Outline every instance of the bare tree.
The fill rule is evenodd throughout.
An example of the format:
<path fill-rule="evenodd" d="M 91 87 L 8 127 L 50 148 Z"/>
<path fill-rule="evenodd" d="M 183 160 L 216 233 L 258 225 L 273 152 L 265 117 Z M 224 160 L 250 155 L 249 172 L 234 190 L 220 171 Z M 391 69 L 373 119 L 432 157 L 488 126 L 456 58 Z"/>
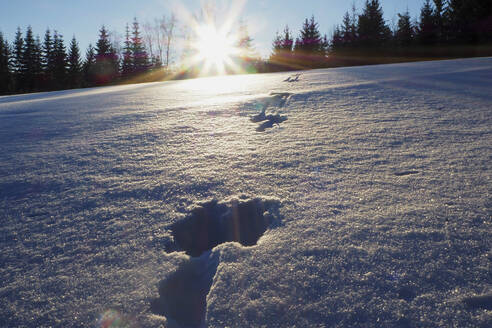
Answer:
<path fill-rule="evenodd" d="M 169 18 L 165 16 L 161 18 L 155 19 L 153 23 L 147 22 L 144 26 L 144 37 L 146 45 L 152 58 L 157 59 L 160 63 L 163 59 L 164 66 L 168 68 L 171 63 L 171 59 L 173 52 L 174 42 L 177 25 L 176 15 L 172 14 Z"/>
<path fill-rule="evenodd" d="M 143 34 L 144 42 L 151 58 L 154 58 L 155 54 L 154 53 L 154 46 L 156 42 L 159 40 L 155 38 L 155 30 L 154 25 L 153 25 L 148 22 L 143 25 Z"/>
<path fill-rule="evenodd" d="M 169 67 L 171 55 L 172 55 L 172 49 L 174 42 L 175 31 L 177 24 L 177 20 L 175 15 L 171 14 L 170 18 L 163 17 L 160 22 L 160 29 L 164 46 L 165 52 L 165 67 Z M 161 54 L 162 56 L 162 47 L 160 47 Z"/>

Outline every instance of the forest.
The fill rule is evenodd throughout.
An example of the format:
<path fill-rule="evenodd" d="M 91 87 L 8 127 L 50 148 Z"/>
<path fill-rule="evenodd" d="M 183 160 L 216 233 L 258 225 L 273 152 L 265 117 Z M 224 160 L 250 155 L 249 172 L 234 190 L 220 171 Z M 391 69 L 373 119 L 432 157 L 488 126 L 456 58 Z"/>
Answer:
<path fill-rule="evenodd" d="M 390 26 L 383 16 L 383 10 L 379 0 L 366 0 L 361 11 L 353 5 L 345 14 L 330 36 L 321 33 L 315 17 L 306 18 L 297 37 L 288 25 L 274 37 L 270 58 L 261 58 L 255 53 L 252 39 L 244 22 L 239 23 L 236 44 L 241 50 L 233 60 L 240 71 L 227 70 L 226 73 L 252 73 L 386 63 L 422 60 L 492 55 L 492 0 L 427 0 L 422 7 L 418 17 L 411 17 L 408 11 L 398 14 L 396 25 Z M 70 41 L 67 48 L 63 35 L 56 30 L 47 29 L 42 39 L 28 26 L 24 32 L 19 26 L 13 40 L 9 43 L 0 30 L 0 94 L 9 94 L 56 90 L 124 83 L 133 83 L 195 77 L 200 75 L 200 63 L 187 64 L 187 57 L 193 56 L 193 48 L 184 46 L 176 63 L 171 59 L 176 52 L 177 27 L 181 24 L 173 14 L 141 26 L 136 18 L 131 25 L 126 25 L 123 42 L 112 36 L 107 27 L 101 26 L 97 41 L 82 54 L 75 36 Z M 185 36 L 189 44 L 192 40 L 190 36 Z"/>

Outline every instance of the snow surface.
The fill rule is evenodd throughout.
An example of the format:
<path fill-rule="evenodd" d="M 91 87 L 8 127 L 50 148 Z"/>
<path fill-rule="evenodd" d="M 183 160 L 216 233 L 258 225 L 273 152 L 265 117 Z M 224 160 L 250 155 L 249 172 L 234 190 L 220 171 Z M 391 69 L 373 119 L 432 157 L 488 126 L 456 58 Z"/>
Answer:
<path fill-rule="evenodd" d="M 0 97 L 0 327 L 106 327 L 112 324 L 122 327 L 180 327 L 192 309 L 179 308 L 178 318 L 165 318 L 163 304 L 173 304 L 173 297 L 181 297 L 184 305 L 202 302 L 191 298 L 195 288 L 204 296 L 206 311 L 202 327 L 492 327 L 492 58 L 473 59 L 306 71 L 295 81 L 293 73 L 235 76 Z M 173 240 L 172 230 L 210 200 L 225 204 L 232 199 L 276 199 L 278 213 L 254 246 L 247 247 L 235 242 L 222 243 L 198 258 L 190 258 Z M 261 113 L 284 118 L 261 127 Z M 169 291 L 176 280 L 181 287 Z"/>

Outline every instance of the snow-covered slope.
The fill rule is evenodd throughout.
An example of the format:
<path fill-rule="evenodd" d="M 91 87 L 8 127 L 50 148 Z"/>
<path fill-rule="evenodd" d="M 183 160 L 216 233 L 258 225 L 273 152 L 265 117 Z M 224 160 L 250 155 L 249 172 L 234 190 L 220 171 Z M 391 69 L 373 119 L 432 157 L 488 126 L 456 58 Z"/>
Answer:
<path fill-rule="evenodd" d="M 108 327 L 110 323 L 121 326 L 294 327 L 492 327 L 492 305 L 492 58 L 305 71 L 296 82 L 288 82 L 289 73 L 223 77 L 4 97 L 0 98 L 0 327 Z M 205 248 L 194 248 L 196 239 Z"/>

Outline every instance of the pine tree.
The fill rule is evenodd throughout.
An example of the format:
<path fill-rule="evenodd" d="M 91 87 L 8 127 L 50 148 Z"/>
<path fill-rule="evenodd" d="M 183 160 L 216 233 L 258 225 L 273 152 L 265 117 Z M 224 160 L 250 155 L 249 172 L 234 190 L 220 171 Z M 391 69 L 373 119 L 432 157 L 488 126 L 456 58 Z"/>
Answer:
<path fill-rule="evenodd" d="M 38 49 L 33 34 L 31 26 L 27 26 L 26 35 L 23 42 L 22 55 L 20 62 L 19 81 L 19 85 L 22 91 L 32 91 L 36 89 L 36 84 L 37 72 L 41 70 L 37 68 L 38 60 Z"/>
<path fill-rule="evenodd" d="M 340 26 L 336 26 L 333 32 L 333 34 L 331 40 L 330 48 L 331 52 L 336 53 L 343 49 L 344 48 L 344 44 L 343 33 Z"/>
<path fill-rule="evenodd" d="M 313 15 L 310 20 L 306 19 L 304 23 L 302 28 L 300 37 L 296 39 L 296 43 L 294 49 L 295 55 L 304 55 L 325 56 L 326 52 L 326 43 L 321 36 L 318 28 L 318 24 L 315 20 Z"/>
<path fill-rule="evenodd" d="M 11 91 L 11 77 L 10 56 L 10 48 L 8 43 L 6 39 L 4 39 L 2 31 L 0 34 L 0 94 L 5 94 Z"/>
<path fill-rule="evenodd" d="M 445 0 L 433 0 L 435 9 L 434 12 L 434 17 L 436 28 L 436 37 L 437 35 L 438 42 L 445 42 L 447 38 L 445 30 L 446 29 L 445 22 L 445 10 L 446 12 L 445 3 L 446 5 Z"/>
<path fill-rule="evenodd" d="M 61 89 L 65 86 L 67 75 L 67 59 L 66 50 L 63 39 L 63 36 L 56 31 L 54 31 L 53 42 L 53 71 L 54 87 L 57 89 Z"/>
<path fill-rule="evenodd" d="M 109 35 L 104 25 L 101 27 L 99 38 L 96 44 L 96 48 L 94 72 L 95 74 L 97 84 L 103 84 L 111 82 L 117 77 L 118 73 L 117 66 L 118 68 L 118 58 L 112 45 L 109 39 Z"/>
<path fill-rule="evenodd" d="M 283 64 L 287 64 L 292 59 L 293 43 L 293 39 L 290 30 L 287 25 L 284 29 L 282 37 L 277 31 L 276 37 L 273 42 L 273 49 L 272 54 L 270 57 L 270 62 L 278 63 Z"/>
<path fill-rule="evenodd" d="M 287 25 L 284 29 L 284 35 L 282 39 L 281 48 L 281 50 L 285 53 L 292 53 L 294 41 L 292 35 L 288 26 Z"/>
<path fill-rule="evenodd" d="M 132 36 L 131 41 L 131 48 L 133 65 L 133 72 L 138 74 L 146 71 L 149 67 L 148 59 L 148 55 L 146 51 L 144 46 L 142 37 L 140 35 L 140 30 L 139 23 L 135 17 L 133 24 Z"/>
<path fill-rule="evenodd" d="M 354 46 L 357 39 L 357 28 L 355 15 L 355 7 L 352 7 L 352 15 L 349 14 L 349 12 L 346 12 L 344 16 L 341 29 L 343 46 L 347 48 L 348 47 Z"/>
<path fill-rule="evenodd" d="M 45 33 L 44 39 L 42 47 L 42 57 L 43 79 L 43 84 L 45 89 L 49 90 L 53 88 L 54 72 L 54 67 L 53 44 L 53 40 L 51 34 L 51 32 L 48 28 Z"/>
<path fill-rule="evenodd" d="M 83 73 L 83 86 L 90 86 L 94 85 L 96 81 L 95 70 L 96 60 L 96 56 L 94 47 L 93 47 L 90 43 L 86 52 L 86 57 L 84 61 L 82 69 Z"/>
<path fill-rule="evenodd" d="M 479 42 L 492 42 L 492 24 L 490 23 L 492 19 L 492 1 L 488 0 L 448 0 L 448 17 L 449 35 L 452 42 L 464 44 L 475 44 Z"/>
<path fill-rule="evenodd" d="M 121 70 L 122 76 L 125 79 L 131 76 L 133 72 L 133 63 L 132 48 L 132 44 L 130 38 L 130 33 L 128 24 L 127 23 L 126 28 L 124 47 L 122 66 Z"/>
<path fill-rule="evenodd" d="M 414 39 L 414 29 L 412 25 L 409 10 L 402 14 L 398 14 L 399 19 L 398 22 L 397 29 L 395 33 L 395 40 L 397 45 L 403 47 L 407 47 L 411 45 Z"/>
<path fill-rule="evenodd" d="M 383 10 L 378 0 L 366 0 L 365 7 L 362 14 L 358 18 L 358 42 L 362 47 L 369 48 L 381 47 L 391 40 L 391 32 L 383 17 Z"/>
<path fill-rule="evenodd" d="M 417 30 L 419 42 L 423 45 L 434 45 L 437 41 L 437 28 L 433 9 L 430 0 L 426 0 L 426 1 L 421 9 L 419 25 Z"/>
<path fill-rule="evenodd" d="M 74 36 L 71 41 L 68 56 L 68 83 L 71 88 L 77 88 L 81 86 L 82 72 L 81 62 L 80 55 L 80 51 L 75 36 Z"/>
<path fill-rule="evenodd" d="M 42 60 L 42 46 L 41 41 L 39 35 L 37 35 L 35 39 L 33 57 L 33 67 L 34 83 L 33 83 L 35 91 L 41 90 L 42 85 L 43 85 L 42 81 L 43 77 Z"/>
<path fill-rule="evenodd" d="M 14 91 L 21 91 L 23 87 L 22 84 L 22 65 L 23 55 L 24 41 L 20 27 L 18 27 L 15 35 L 13 47 L 13 58 L 12 62 L 14 85 Z"/>

